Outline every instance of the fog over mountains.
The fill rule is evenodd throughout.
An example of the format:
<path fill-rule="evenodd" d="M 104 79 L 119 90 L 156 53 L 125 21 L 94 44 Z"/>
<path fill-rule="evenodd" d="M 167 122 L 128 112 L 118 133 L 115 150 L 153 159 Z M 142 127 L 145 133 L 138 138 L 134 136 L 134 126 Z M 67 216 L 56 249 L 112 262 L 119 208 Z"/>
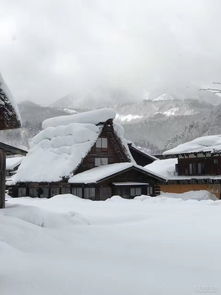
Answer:
<path fill-rule="evenodd" d="M 140 146 L 149 149 L 152 153 L 156 154 L 160 153 L 166 149 L 171 148 L 179 144 L 199 136 L 220 133 L 221 117 L 221 104 L 215 105 L 205 100 L 189 99 L 184 100 L 175 98 L 168 94 L 163 94 L 154 99 L 142 100 L 134 102 L 116 103 L 117 97 L 116 93 L 116 99 L 110 106 L 114 108 L 117 113 L 116 119 L 124 126 L 126 138 L 131 141 Z M 1 132 L 0 135 L 1 141 L 18 146 L 28 147 L 29 140 L 41 130 L 41 122 L 47 118 L 93 109 L 94 107 L 92 103 L 83 105 L 80 107 L 75 107 L 75 100 L 70 95 L 68 100 L 67 96 L 48 106 L 43 106 L 27 101 L 20 103 L 19 106 L 23 124 L 22 130 L 12 130 Z"/>

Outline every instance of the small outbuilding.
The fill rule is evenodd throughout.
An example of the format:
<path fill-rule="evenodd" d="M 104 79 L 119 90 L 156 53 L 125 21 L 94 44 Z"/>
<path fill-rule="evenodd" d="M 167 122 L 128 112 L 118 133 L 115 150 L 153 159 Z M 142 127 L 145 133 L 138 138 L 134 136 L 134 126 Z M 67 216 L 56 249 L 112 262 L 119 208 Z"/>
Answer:
<path fill-rule="evenodd" d="M 152 173 L 159 173 L 165 177 L 169 181 L 160 185 L 161 191 L 175 193 L 182 193 L 197 190 L 206 190 L 216 195 L 220 200 L 221 196 L 221 135 L 211 135 L 197 138 L 189 142 L 187 142 L 165 152 L 164 155 L 166 157 L 170 156 L 170 158 L 158 160 L 146 166 Z"/>

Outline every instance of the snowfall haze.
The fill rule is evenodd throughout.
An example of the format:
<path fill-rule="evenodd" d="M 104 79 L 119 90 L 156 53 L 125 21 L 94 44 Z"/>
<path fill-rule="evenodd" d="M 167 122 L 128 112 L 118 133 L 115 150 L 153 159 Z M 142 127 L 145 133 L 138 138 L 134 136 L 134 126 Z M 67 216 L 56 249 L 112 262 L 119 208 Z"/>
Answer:
<path fill-rule="evenodd" d="M 106 1 L 97 0 L 91 1 L 70 0 L 60 1 L 56 0 L 36 1 L 30 0 L 13 1 L 2 0 L 0 16 L 0 57 L 1 71 L 17 101 L 28 100 L 47 105 L 62 97 L 71 94 L 76 102 L 80 100 L 81 104 L 88 104 L 92 101 L 97 104 L 107 105 L 112 101 L 116 102 L 135 101 L 145 98 L 154 97 L 166 92 L 179 98 L 200 98 L 199 88 L 219 79 L 221 72 L 221 63 L 220 59 L 221 41 L 217 34 L 221 24 L 220 16 L 221 2 L 217 0 L 176 1 L 170 0 Z"/>

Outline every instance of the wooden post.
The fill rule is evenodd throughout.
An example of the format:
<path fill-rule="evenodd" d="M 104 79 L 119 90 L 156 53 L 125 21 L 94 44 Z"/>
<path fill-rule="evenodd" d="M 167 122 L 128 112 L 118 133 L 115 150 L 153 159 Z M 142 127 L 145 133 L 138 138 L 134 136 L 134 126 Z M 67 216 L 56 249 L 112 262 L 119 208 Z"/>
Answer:
<path fill-rule="evenodd" d="M 5 184 L 6 168 L 6 155 L 4 151 L 2 150 L 0 150 L 0 208 L 4 208 L 5 206 Z"/>

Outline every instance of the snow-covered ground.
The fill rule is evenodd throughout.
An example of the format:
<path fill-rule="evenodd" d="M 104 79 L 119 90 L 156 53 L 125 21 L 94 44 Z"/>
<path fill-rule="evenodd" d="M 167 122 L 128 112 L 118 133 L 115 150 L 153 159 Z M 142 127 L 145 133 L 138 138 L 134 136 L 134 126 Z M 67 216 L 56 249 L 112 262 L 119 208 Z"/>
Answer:
<path fill-rule="evenodd" d="M 143 196 L 130 200 L 114 197 L 106 201 L 95 201 L 85 200 L 69 195 L 57 196 L 50 199 L 35 199 L 27 198 L 13 199 L 9 198 L 6 203 L 6 209 L 0 210 L 0 295 L 7 295 L 74 295 L 127 295 L 182 294 L 186 295 L 197 294 L 221 294 L 221 257 L 220 253 L 221 235 L 221 201 L 210 200 L 210 195 L 204 192 L 193 192 L 185 195 L 185 200 L 179 199 L 177 195 L 169 194 L 154 198 Z M 191 199 L 191 195 L 194 199 L 205 199 L 200 201 Z"/>

